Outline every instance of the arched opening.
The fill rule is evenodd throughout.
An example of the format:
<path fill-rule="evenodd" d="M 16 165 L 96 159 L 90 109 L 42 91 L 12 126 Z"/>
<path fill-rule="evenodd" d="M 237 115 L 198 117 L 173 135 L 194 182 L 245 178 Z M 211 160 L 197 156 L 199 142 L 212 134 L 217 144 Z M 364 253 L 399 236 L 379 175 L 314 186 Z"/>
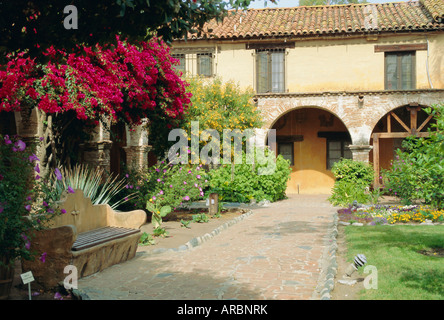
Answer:
<path fill-rule="evenodd" d="M 314 194 L 329 194 L 334 184 L 335 179 L 331 171 L 333 164 L 343 158 L 352 158 L 352 153 L 348 147 L 351 143 L 351 137 L 346 127 L 340 119 L 330 112 L 320 108 L 314 107 L 305 107 L 292 110 L 280 116 L 272 125 L 272 129 L 276 129 L 276 146 L 272 148 L 279 154 L 289 160 L 292 170 L 291 177 L 288 183 L 287 193 Z"/>
<path fill-rule="evenodd" d="M 382 117 L 373 129 L 370 142 L 373 148 L 369 154 L 370 161 L 374 164 L 375 176 L 374 187 L 379 187 L 380 183 L 380 173 L 381 169 L 390 169 L 392 162 L 396 155 L 397 150 L 402 148 L 402 142 L 406 137 L 414 135 L 420 137 L 424 137 L 428 136 L 428 130 L 434 121 L 423 109 L 424 107 L 417 104 L 409 104 L 397 108 L 389 112 Z"/>
<path fill-rule="evenodd" d="M 17 132 L 15 120 L 15 114 L 12 112 L 4 112 L 0 113 L 0 134 L 13 136 L 13 135 L 17 134 Z"/>

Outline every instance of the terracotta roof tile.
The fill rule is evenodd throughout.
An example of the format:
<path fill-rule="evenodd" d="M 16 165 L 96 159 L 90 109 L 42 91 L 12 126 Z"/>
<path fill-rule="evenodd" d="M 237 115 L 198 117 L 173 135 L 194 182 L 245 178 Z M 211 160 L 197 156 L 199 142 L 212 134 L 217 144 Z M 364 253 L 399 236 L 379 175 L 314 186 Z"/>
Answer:
<path fill-rule="evenodd" d="M 263 37 L 290 36 L 297 36 L 321 34 L 376 32 L 407 30 L 444 30 L 444 0 L 421 0 L 405 2 L 374 4 L 359 4 L 282 8 L 252 9 L 236 12 L 232 11 L 220 24 L 213 20 L 204 26 L 204 30 L 212 30 L 198 37 L 189 34 L 189 39 L 209 38 L 216 39 L 239 39 Z"/>

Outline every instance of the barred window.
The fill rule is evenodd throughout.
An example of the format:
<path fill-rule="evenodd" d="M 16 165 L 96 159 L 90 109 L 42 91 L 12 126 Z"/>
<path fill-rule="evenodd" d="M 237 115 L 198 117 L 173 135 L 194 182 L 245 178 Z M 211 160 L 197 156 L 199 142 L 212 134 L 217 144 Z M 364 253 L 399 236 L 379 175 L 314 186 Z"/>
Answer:
<path fill-rule="evenodd" d="M 415 89 L 416 86 L 415 81 L 415 51 L 411 51 L 407 52 L 385 52 L 385 90 L 404 90 Z"/>
<path fill-rule="evenodd" d="M 202 76 L 211 77 L 213 74 L 213 57 L 212 53 L 201 53 L 197 54 L 197 74 Z"/>
<path fill-rule="evenodd" d="M 341 160 L 341 158 L 350 159 L 352 159 L 352 154 L 349 148 L 348 147 L 351 143 L 351 141 L 345 140 L 331 140 L 327 139 L 327 169 L 331 169 L 333 166 L 333 164 Z"/>
<path fill-rule="evenodd" d="M 257 88 L 257 93 L 278 92 L 285 92 L 285 49 L 276 49 L 274 50 L 268 49 L 264 50 L 256 50 Z"/>

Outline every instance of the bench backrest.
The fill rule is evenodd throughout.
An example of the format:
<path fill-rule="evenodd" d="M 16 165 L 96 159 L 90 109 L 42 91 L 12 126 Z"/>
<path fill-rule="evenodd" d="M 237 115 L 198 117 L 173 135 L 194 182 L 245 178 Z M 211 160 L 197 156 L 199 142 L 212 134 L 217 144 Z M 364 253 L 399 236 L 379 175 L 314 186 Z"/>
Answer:
<path fill-rule="evenodd" d="M 73 225 L 77 228 L 77 233 L 80 233 L 108 226 L 108 205 L 93 205 L 90 199 L 85 197 L 82 190 L 75 190 L 75 193 L 67 194 L 63 200 L 60 203 L 59 207 L 66 210 L 66 213 L 56 217 L 50 227 L 58 227 L 66 225 Z"/>

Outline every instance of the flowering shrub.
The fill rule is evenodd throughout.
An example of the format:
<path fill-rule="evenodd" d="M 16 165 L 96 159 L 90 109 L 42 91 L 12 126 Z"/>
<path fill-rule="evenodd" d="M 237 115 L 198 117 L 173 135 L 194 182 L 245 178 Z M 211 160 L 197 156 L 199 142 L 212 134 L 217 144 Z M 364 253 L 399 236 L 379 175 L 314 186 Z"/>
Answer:
<path fill-rule="evenodd" d="M 229 130 L 238 129 L 242 131 L 246 129 L 260 128 L 262 124 L 262 120 L 260 112 L 256 107 L 252 100 L 254 93 L 251 89 L 243 90 L 233 82 L 223 82 L 219 79 L 209 80 L 197 77 L 186 78 L 188 85 L 187 91 L 191 94 L 191 104 L 184 114 L 184 120 L 183 129 L 185 129 L 188 135 L 188 140 L 191 140 L 191 135 L 195 133 L 191 131 L 191 121 L 198 121 L 199 125 L 198 139 L 204 130 L 209 129 L 213 129 L 217 131 L 222 140 L 223 134 L 223 130 Z M 200 149 L 208 143 L 200 139 Z M 223 153 L 223 148 L 221 143 L 221 156 Z"/>
<path fill-rule="evenodd" d="M 384 182 L 388 191 L 402 199 L 404 203 L 408 204 L 415 200 L 422 200 L 425 204 L 429 204 L 440 209 L 444 209 L 444 108 L 443 104 L 424 109 L 427 113 L 433 115 L 436 123 L 431 125 L 433 129 L 429 129 L 430 138 L 408 138 L 404 140 L 403 145 L 407 151 L 403 152 L 398 150 L 396 159 L 393 162 L 391 170 L 383 170 Z"/>
<path fill-rule="evenodd" d="M 444 222 L 444 210 L 435 209 L 427 206 L 411 205 L 406 206 L 386 205 L 374 205 L 372 206 L 366 206 L 357 208 L 352 206 L 339 210 L 339 219 L 342 221 L 356 221 L 366 223 L 371 225 L 386 224 L 404 223 L 408 222 L 419 223 L 429 220 L 433 222 Z"/>
<path fill-rule="evenodd" d="M 147 169 L 136 170 L 132 169 L 126 176 L 127 182 L 126 188 L 128 192 L 135 193 L 135 197 L 128 201 L 134 208 L 147 209 L 160 224 L 163 217 L 178 207 L 189 202 L 204 198 L 204 191 L 208 184 L 207 176 L 201 165 L 179 165 L 181 164 L 174 165 L 166 161 L 162 161 L 157 164 Z"/>
<path fill-rule="evenodd" d="M 34 231 L 47 227 L 47 222 L 57 214 L 62 214 L 66 211 L 58 207 L 56 202 L 60 199 L 53 199 L 54 192 L 40 176 L 39 160 L 32 152 L 32 147 L 27 145 L 17 137 L 0 136 L 0 256 L 5 256 L 11 261 L 17 257 L 22 257 L 26 259 L 31 259 L 30 244 Z M 44 261 L 44 255 L 39 258 Z"/>
<path fill-rule="evenodd" d="M 36 107 L 47 114 L 62 113 L 73 109 L 78 119 L 95 123 L 109 116 L 113 122 L 124 121 L 129 124 L 141 125 L 143 118 L 148 118 L 156 133 L 150 144 L 161 149 L 167 140 L 167 130 L 175 126 L 190 103 L 190 94 L 186 92 L 185 84 L 176 73 L 173 66 L 177 61 L 171 58 L 168 47 L 156 39 L 136 45 L 130 44 L 118 38 L 116 45 L 97 45 L 93 47 L 80 47 L 74 52 L 50 48 L 45 53 L 49 61 L 42 65 L 27 57 L 25 52 L 8 56 L 9 60 L 6 66 L 0 66 L 0 111 L 17 111 L 25 106 Z"/>

